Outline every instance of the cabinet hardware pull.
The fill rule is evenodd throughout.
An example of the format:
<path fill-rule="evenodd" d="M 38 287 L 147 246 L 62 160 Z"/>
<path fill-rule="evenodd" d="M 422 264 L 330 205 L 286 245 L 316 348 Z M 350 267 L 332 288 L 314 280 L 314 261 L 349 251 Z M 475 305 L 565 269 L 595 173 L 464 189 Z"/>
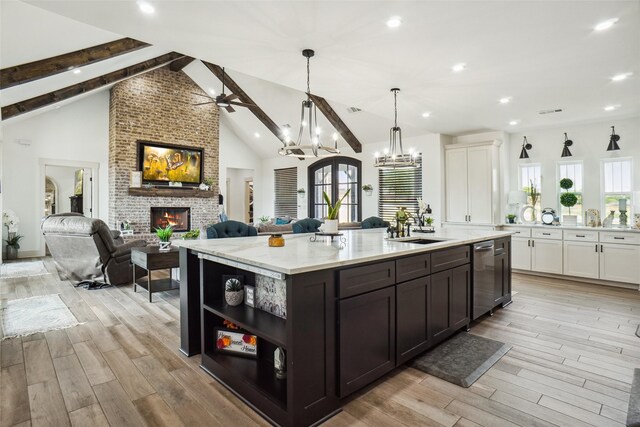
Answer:
<path fill-rule="evenodd" d="M 528 240 L 528 247 L 532 246 L 531 245 L 531 240 Z"/>
<path fill-rule="evenodd" d="M 596 243 L 595 247 L 595 251 L 597 254 L 598 250 L 598 246 Z"/>
<path fill-rule="evenodd" d="M 532 247 L 535 247 L 535 240 L 530 241 L 532 242 Z"/>
<path fill-rule="evenodd" d="M 576 237 L 578 237 L 583 238 L 587 236 L 583 235 L 576 235 Z"/>
<path fill-rule="evenodd" d="M 615 236 L 614 239 L 620 240 L 624 240 L 626 238 L 622 237 L 619 237 Z"/>
<path fill-rule="evenodd" d="M 603 246 L 601 243 L 600 248 L 600 252 L 603 252 Z"/>
<path fill-rule="evenodd" d="M 550 233 L 543 233 L 541 234 L 549 236 L 552 234 Z"/>

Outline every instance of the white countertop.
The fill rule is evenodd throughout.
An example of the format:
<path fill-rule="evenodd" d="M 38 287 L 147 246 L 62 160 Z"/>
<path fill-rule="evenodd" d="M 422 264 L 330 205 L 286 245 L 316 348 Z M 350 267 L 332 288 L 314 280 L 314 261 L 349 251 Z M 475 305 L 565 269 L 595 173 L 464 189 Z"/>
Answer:
<path fill-rule="evenodd" d="M 188 240 L 176 240 L 172 242 L 175 246 L 188 248 L 201 253 L 286 274 L 295 274 L 379 260 L 401 256 L 428 252 L 449 247 L 509 236 L 512 232 L 506 231 L 454 229 L 437 229 L 435 233 L 414 233 L 404 240 L 420 237 L 427 239 L 443 239 L 442 242 L 425 245 L 400 242 L 404 239 L 388 240 L 385 229 L 368 229 L 364 230 L 347 230 L 343 231 L 346 242 L 344 249 L 339 249 L 336 241 L 329 245 L 319 236 L 317 242 L 311 242 L 310 238 L 313 234 L 294 234 L 284 235 L 285 247 L 268 247 L 268 236 L 262 236 L 220 239 Z"/>
<path fill-rule="evenodd" d="M 623 232 L 640 233 L 640 230 L 632 228 L 626 227 L 627 228 L 615 227 L 608 228 L 602 227 L 575 226 L 562 226 L 564 225 L 556 226 L 540 224 L 501 224 L 500 227 L 517 227 L 538 228 L 553 229 L 576 230 L 580 230 L 584 231 L 589 230 L 594 231 L 617 232 Z"/>

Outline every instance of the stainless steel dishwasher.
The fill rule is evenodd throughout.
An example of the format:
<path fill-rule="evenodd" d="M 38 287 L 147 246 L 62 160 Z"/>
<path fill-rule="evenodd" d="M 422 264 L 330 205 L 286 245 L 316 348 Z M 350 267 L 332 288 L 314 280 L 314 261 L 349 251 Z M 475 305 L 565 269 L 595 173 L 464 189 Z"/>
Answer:
<path fill-rule="evenodd" d="M 490 240 L 474 244 L 473 249 L 473 286 L 472 319 L 475 320 L 486 313 L 491 312 L 495 305 L 495 294 L 496 264 L 493 257 L 502 253 L 503 249 L 496 249 L 494 241 Z"/>

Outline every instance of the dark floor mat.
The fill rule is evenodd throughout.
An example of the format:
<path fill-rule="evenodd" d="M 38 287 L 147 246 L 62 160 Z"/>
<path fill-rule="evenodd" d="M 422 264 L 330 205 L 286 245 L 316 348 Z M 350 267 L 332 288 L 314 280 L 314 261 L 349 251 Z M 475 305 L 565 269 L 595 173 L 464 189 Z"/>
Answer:
<path fill-rule="evenodd" d="M 412 362 L 412 367 L 462 387 L 469 387 L 510 349 L 511 345 L 490 339 L 465 333 L 460 333 Z"/>

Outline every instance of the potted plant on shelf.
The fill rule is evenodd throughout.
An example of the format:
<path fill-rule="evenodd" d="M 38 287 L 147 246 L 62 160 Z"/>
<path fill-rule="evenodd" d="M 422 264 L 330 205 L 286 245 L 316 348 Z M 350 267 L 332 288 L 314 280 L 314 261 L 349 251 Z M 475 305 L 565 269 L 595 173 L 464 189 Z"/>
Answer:
<path fill-rule="evenodd" d="M 300 198 L 304 198 L 306 192 L 304 188 L 299 188 L 297 191 L 297 193 Z"/>
<path fill-rule="evenodd" d="M 561 194 L 560 199 L 561 204 L 569 209 L 569 215 L 563 215 L 563 224 L 567 226 L 577 226 L 577 215 L 571 215 L 570 208 L 576 205 L 578 201 L 577 197 L 574 193 L 569 191 L 574 185 L 572 180 L 568 178 L 564 178 L 560 180 L 560 186 L 565 192 Z"/>
<path fill-rule="evenodd" d="M 156 228 L 156 234 L 160 241 L 160 251 L 169 251 L 171 243 L 170 239 L 173 233 L 173 226 L 169 225 L 164 228 Z"/>
<path fill-rule="evenodd" d="M 228 305 L 236 306 L 242 303 L 244 296 L 244 292 L 242 284 L 240 280 L 236 278 L 231 278 L 226 281 L 225 286 L 225 299 Z"/>
<path fill-rule="evenodd" d="M 362 190 L 366 193 L 367 196 L 371 196 L 373 192 L 373 186 L 370 184 L 366 184 L 362 186 Z"/>
<path fill-rule="evenodd" d="M 19 235 L 21 234 L 10 233 L 11 235 L 5 241 L 7 245 L 6 254 L 6 260 L 13 260 L 17 259 L 18 255 L 18 251 L 20 247 L 19 241 L 25 236 Z"/>
<path fill-rule="evenodd" d="M 506 215 L 507 223 L 511 224 L 515 224 L 516 216 L 515 214 L 508 214 Z"/>
<path fill-rule="evenodd" d="M 323 198 L 328 207 L 328 211 L 327 215 L 325 219 L 323 230 L 326 233 L 337 233 L 338 229 L 338 220 L 339 212 L 341 205 L 344 200 L 350 193 L 350 189 L 348 189 L 339 201 L 337 201 L 333 206 L 327 193 L 323 191 Z"/>

